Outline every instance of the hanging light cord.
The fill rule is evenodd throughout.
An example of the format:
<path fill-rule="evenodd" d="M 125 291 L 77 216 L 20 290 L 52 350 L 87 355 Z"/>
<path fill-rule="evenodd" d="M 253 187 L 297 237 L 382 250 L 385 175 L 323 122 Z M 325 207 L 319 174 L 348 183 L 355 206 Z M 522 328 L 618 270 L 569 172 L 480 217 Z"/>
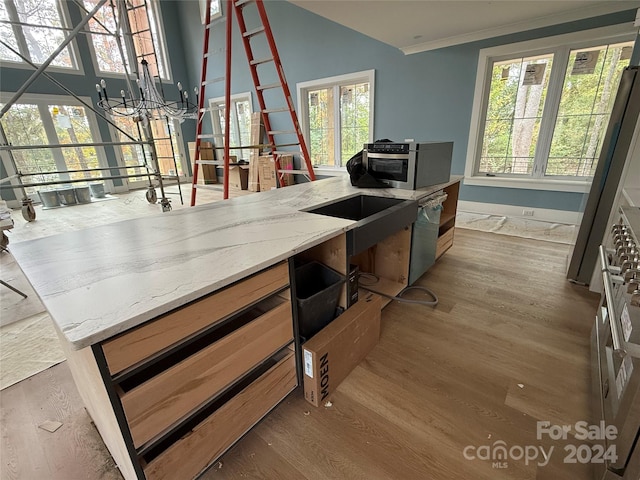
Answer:
<path fill-rule="evenodd" d="M 358 279 L 359 287 L 390 299 L 403 303 L 416 304 L 428 306 L 435 306 L 438 304 L 439 300 L 436 294 L 431 290 L 425 287 L 419 286 L 410 286 L 406 287 L 397 294 L 397 296 L 393 296 L 368 288 L 378 283 L 379 277 L 375 274 L 363 272 L 358 274 Z M 423 292 L 433 298 L 433 300 L 418 300 L 403 298 L 402 295 L 411 290 L 418 290 Z M 369 283 L 362 283 L 360 279 L 369 279 Z"/>

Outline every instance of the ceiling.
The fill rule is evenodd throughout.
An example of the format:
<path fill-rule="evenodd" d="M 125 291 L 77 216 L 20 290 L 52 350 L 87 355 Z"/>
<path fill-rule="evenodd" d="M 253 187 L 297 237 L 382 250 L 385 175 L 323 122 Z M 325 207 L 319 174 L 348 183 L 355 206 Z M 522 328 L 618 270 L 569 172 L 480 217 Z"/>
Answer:
<path fill-rule="evenodd" d="M 640 5 L 639 1 L 549 0 L 498 0 L 494 1 L 430 0 L 379 0 L 375 1 L 355 0 L 289 0 L 295 5 L 385 43 L 398 48 L 406 54 L 415 53 L 499 36 L 629 9 L 637 9 Z"/>

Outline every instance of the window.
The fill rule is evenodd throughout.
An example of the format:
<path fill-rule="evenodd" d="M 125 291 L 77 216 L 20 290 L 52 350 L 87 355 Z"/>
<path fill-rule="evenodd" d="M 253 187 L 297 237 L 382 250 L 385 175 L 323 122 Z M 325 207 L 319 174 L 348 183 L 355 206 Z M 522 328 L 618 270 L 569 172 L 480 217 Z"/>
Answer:
<path fill-rule="evenodd" d="M 489 183 L 511 187 L 564 189 L 558 183 L 588 185 L 594 173 L 623 69 L 628 66 L 633 46 L 632 34 L 612 35 L 610 27 L 597 30 L 603 34 L 565 36 L 482 50 L 480 56 L 466 174 L 474 178 L 464 183 L 477 184 Z"/>
<path fill-rule="evenodd" d="M 222 16 L 221 1 L 219 0 L 211 0 L 210 7 L 210 20 L 214 20 L 216 18 Z M 206 21 L 206 0 L 200 0 L 200 4 L 201 22 L 204 24 Z"/>
<path fill-rule="evenodd" d="M 176 120 L 172 120 L 165 118 L 151 120 L 151 126 L 158 163 L 162 175 L 172 177 L 185 177 L 185 173 L 182 160 L 183 156 L 179 143 L 180 130 Z M 149 167 L 153 167 L 151 153 L 148 146 L 144 144 L 144 150 L 142 145 L 120 145 L 119 150 L 119 164 L 130 168 L 126 168 L 126 175 L 140 175 L 140 177 L 133 177 L 125 179 L 129 188 L 142 188 L 148 183 L 148 179 L 145 175 L 148 169 L 144 168 L 145 162 Z M 131 142 L 131 138 L 140 140 L 144 138 L 141 126 L 130 117 L 112 116 L 111 120 L 121 129 L 129 135 L 129 138 L 122 132 L 113 127 L 111 130 L 113 138 L 121 142 Z"/>
<path fill-rule="evenodd" d="M 66 37 L 65 31 L 67 27 L 61 1 L 57 0 L 5 0 L 0 3 L 0 20 L 14 24 L 0 23 L 0 30 L 3 40 L 24 57 L 36 64 L 42 64 L 58 47 Z M 70 44 L 52 60 L 50 65 L 67 69 L 78 69 L 77 63 Z M 21 58 L 3 45 L 0 45 L 0 60 L 14 62 L 22 62 Z"/>
<path fill-rule="evenodd" d="M 235 147 L 251 145 L 251 126 L 252 102 L 250 93 L 242 93 L 231 96 L 230 124 L 229 128 L 230 134 L 230 147 Z M 224 118 L 224 97 L 209 100 L 211 111 L 214 135 L 223 140 L 219 142 L 213 142 L 224 147 L 224 131 L 225 127 Z M 249 160 L 251 149 L 233 149 L 230 154 L 237 155 L 239 159 Z"/>
<path fill-rule="evenodd" d="M 31 145 L 44 147 L 36 149 L 17 149 L 12 151 L 17 170 L 23 173 L 37 173 L 38 175 L 25 177 L 24 183 L 75 180 L 90 180 L 101 177 L 100 171 L 86 172 L 77 171 L 107 166 L 101 147 L 88 146 L 80 147 L 73 145 L 100 142 L 94 115 L 75 99 L 67 97 L 52 97 L 46 98 L 36 95 L 24 95 L 19 103 L 14 103 L 2 119 L 2 124 L 10 144 L 18 146 Z M 37 190 L 55 187 L 27 187 L 28 194 L 34 194 Z M 50 144 L 69 144 L 69 147 L 49 148 Z M 3 161 L 8 162 L 7 156 L 3 155 Z"/>
<path fill-rule="evenodd" d="M 362 149 L 364 143 L 373 141 L 374 70 L 362 72 L 298 84 L 298 110 L 308 146 L 311 159 L 314 166 L 338 168 L 345 165 L 349 158 Z"/>
<path fill-rule="evenodd" d="M 99 72 L 104 73 L 116 73 L 121 74 L 127 71 L 132 72 L 132 63 L 138 70 L 138 65 L 143 59 L 148 62 L 151 75 L 165 79 L 169 79 L 165 50 L 163 42 L 157 1 L 149 0 L 130 0 L 125 4 L 129 7 L 124 18 L 119 12 L 108 4 L 104 5 L 89 22 L 89 29 L 92 33 L 91 38 L 94 54 Z M 83 4 L 86 11 L 92 10 L 99 0 L 83 0 Z"/>

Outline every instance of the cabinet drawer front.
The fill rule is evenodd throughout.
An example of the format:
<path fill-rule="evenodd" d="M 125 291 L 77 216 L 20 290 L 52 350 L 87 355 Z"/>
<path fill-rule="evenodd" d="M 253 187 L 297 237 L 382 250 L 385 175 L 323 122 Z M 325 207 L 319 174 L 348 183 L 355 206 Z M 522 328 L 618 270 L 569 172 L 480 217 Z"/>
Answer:
<path fill-rule="evenodd" d="M 265 271 L 191 304 L 174 312 L 152 321 L 103 344 L 103 350 L 110 373 L 114 375 L 216 323 L 247 305 L 267 296 L 289 284 L 288 265 L 284 262 Z"/>
<path fill-rule="evenodd" d="M 192 479 L 221 455 L 238 439 L 254 425 L 280 401 L 297 386 L 294 353 L 289 353 L 282 360 L 197 426 L 187 435 L 183 437 L 158 456 L 150 461 L 144 468 L 145 477 L 149 480 Z"/>
<path fill-rule="evenodd" d="M 455 228 L 451 228 L 438 238 L 436 248 L 436 259 L 440 256 L 448 249 L 452 246 L 453 242 L 454 232 Z"/>
<path fill-rule="evenodd" d="M 207 347 L 121 396 L 122 405 L 129 424 L 135 447 L 139 447 L 149 441 L 224 389 L 285 345 L 293 340 L 293 332 L 291 306 L 289 302 L 283 301 L 280 305 Z"/>

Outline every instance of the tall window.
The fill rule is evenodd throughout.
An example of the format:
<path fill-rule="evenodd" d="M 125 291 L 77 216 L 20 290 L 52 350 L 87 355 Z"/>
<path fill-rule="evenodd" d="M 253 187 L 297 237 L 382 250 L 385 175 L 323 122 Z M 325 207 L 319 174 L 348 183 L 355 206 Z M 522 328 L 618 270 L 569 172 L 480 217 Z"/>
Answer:
<path fill-rule="evenodd" d="M 41 64 L 54 52 L 63 41 L 66 36 L 64 29 L 68 27 L 63 10 L 63 3 L 59 0 L 3 0 L 0 4 L 0 20 L 14 24 L 0 23 L 0 35 L 4 41 L 26 58 L 36 64 Z M 51 63 L 51 66 L 72 69 L 77 69 L 77 63 L 70 43 Z M 22 62 L 20 57 L 4 46 L 0 44 L 0 61 Z"/>
<path fill-rule="evenodd" d="M 222 14 L 221 0 L 211 0 L 210 5 L 210 20 L 214 19 L 221 16 Z M 201 19 L 202 23 L 204 24 L 206 20 L 206 0 L 199 0 L 200 7 Z"/>
<path fill-rule="evenodd" d="M 98 70 L 102 73 L 122 73 L 133 70 L 131 66 L 134 61 L 137 68 L 143 59 L 149 63 L 150 73 L 163 79 L 169 79 L 164 45 L 162 41 L 163 36 L 161 30 L 158 4 L 157 0 L 129 0 L 123 4 L 127 6 L 127 12 L 119 12 L 108 3 L 103 6 L 89 22 L 89 29 L 92 33 L 91 39 Z M 99 0 L 83 0 L 84 9 L 88 11 L 94 8 Z M 116 32 L 121 41 L 114 35 Z"/>
<path fill-rule="evenodd" d="M 628 67 L 634 41 L 621 41 L 620 37 L 594 38 L 550 45 L 552 39 L 545 39 L 542 46 L 527 41 L 526 49 L 521 45 L 507 46 L 481 51 L 476 92 L 482 96 L 474 105 L 474 118 L 478 122 L 471 128 L 469 157 L 466 174 L 478 177 L 520 178 L 535 181 L 562 180 L 589 180 L 594 174 L 623 68 Z M 484 83 L 484 90 L 477 89 Z M 513 54 L 507 53 L 511 46 Z"/>
<path fill-rule="evenodd" d="M 231 96 L 230 123 L 230 147 L 246 146 L 251 144 L 250 138 L 251 132 L 251 115 L 253 111 L 251 97 L 251 93 L 242 93 Z M 211 110 L 214 135 L 221 140 L 214 143 L 220 146 L 224 146 L 224 131 L 225 127 L 224 118 L 224 97 L 211 99 L 209 101 Z M 237 155 L 239 159 L 249 160 L 251 149 L 232 149 L 230 155 Z"/>
<path fill-rule="evenodd" d="M 14 103 L 2 119 L 2 123 L 9 143 L 16 146 L 32 145 L 43 147 L 36 149 L 17 149 L 12 151 L 17 168 L 20 172 L 38 174 L 26 178 L 24 183 L 53 181 L 60 182 L 67 180 L 90 180 L 101 177 L 100 171 L 80 171 L 107 165 L 100 147 L 88 146 L 78 147 L 77 144 L 100 142 L 94 115 L 76 100 L 68 97 L 57 97 L 24 96 L 19 103 Z M 26 190 L 32 194 L 37 190 L 51 188 L 45 186 L 35 188 L 31 187 Z M 70 145 L 68 147 L 50 148 L 50 144 Z M 2 161 L 7 161 L 6 155 Z"/>
<path fill-rule="evenodd" d="M 351 156 L 362 149 L 364 144 L 373 140 L 373 112 L 374 70 L 297 84 L 300 118 L 308 145 L 313 166 L 338 167 L 344 166 Z"/>

